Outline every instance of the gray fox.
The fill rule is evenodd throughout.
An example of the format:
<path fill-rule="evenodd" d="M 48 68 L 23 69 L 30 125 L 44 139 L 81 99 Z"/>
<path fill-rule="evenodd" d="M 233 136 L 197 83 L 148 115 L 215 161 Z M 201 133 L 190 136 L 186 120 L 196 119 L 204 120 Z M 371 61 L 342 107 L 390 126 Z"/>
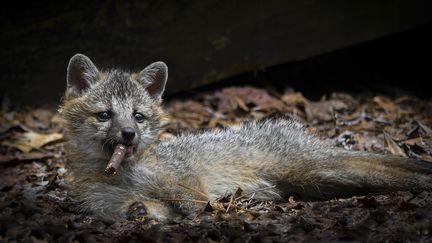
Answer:
<path fill-rule="evenodd" d="M 118 220 L 125 218 L 129 207 L 137 201 L 143 204 L 148 217 L 163 220 L 179 215 L 185 215 L 202 210 L 207 202 L 240 188 L 246 193 L 256 192 L 255 199 L 279 201 L 293 194 L 308 199 L 324 199 L 376 192 L 403 190 L 419 191 L 432 189 L 432 164 L 423 161 L 373 153 L 349 151 L 333 146 L 331 142 L 320 139 L 308 132 L 301 123 L 291 119 L 275 119 L 257 122 L 251 122 L 218 131 L 208 131 L 197 134 L 185 134 L 166 141 L 159 141 L 161 128 L 168 121 L 160 103 L 168 75 L 167 66 L 162 62 L 155 62 L 138 73 L 132 73 L 116 70 L 99 71 L 89 58 L 81 54 L 76 54 L 70 59 L 67 71 L 67 86 L 60 112 L 64 118 L 67 138 L 68 166 L 71 172 L 71 194 L 79 203 L 79 209 L 103 218 Z M 106 168 L 109 160 L 118 160 L 113 162 Z"/>

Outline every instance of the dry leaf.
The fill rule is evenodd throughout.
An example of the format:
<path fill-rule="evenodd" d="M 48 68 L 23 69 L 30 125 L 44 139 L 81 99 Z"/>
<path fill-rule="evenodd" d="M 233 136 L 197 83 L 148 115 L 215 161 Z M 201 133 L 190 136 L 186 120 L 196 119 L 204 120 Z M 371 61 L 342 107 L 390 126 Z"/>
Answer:
<path fill-rule="evenodd" d="M 428 161 L 432 162 L 432 156 L 425 154 L 423 154 L 420 156 L 422 160 Z"/>
<path fill-rule="evenodd" d="M 61 115 L 57 114 L 55 114 L 51 119 L 51 123 L 54 125 L 60 126 L 64 126 L 65 121 L 64 120 Z"/>
<path fill-rule="evenodd" d="M 406 157 L 407 157 L 406 153 L 402 150 L 396 142 L 386 133 L 384 133 L 384 138 L 387 145 L 387 148 L 392 154 L 401 156 Z"/>
<path fill-rule="evenodd" d="M 271 100 L 258 106 L 253 109 L 254 111 L 261 110 L 272 110 L 283 111 L 285 107 L 284 103 L 279 100 L 275 99 Z"/>
<path fill-rule="evenodd" d="M 13 155 L 0 155 L 0 163 L 10 162 L 16 160 L 20 161 L 35 160 L 52 157 L 53 155 L 49 153 L 35 152 L 28 152 L 30 153 L 25 153 Z"/>
<path fill-rule="evenodd" d="M 249 113 L 253 116 L 251 117 L 253 117 L 257 120 L 260 120 L 266 117 L 267 115 L 266 113 L 257 111 L 253 111 Z"/>
<path fill-rule="evenodd" d="M 239 186 L 236 191 L 231 197 L 227 207 L 226 212 L 229 212 L 229 210 L 234 204 L 237 199 L 237 198 L 241 197 L 241 195 L 243 191 Z"/>
<path fill-rule="evenodd" d="M 237 103 L 239 107 L 245 111 L 249 111 L 249 109 L 243 100 L 236 96 L 233 97 L 234 99 Z"/>
<path fill-rule="evenodd" d="M 286 94 L 281 97 L 281 100 L 285 103 L 289 105 L 295 105 L 293 106 L 302 105 L 304 106 L 309 105 L 310 101 L 306 98 L 299 92 L 295 92 L 295 93 Z"/>
<path fill-rule="evenodd" d="M 327 101 L 315 102 L 310 102 L 308 106 L 305 107 L 305 109 L 308 121 L 319 120 L 325 121 L 329 121 L 333 120 L 335 111 L 337 111 L 348 108 L 347 107 L 347 106 L 344 102 L 336 100 L 331 100 Z"/>
<path fill-rule="evenodd" d="M 230 88 L 225 88 L 220 91 L 215 93 L 215 97 L 218 101 L 217 105 L 219 111 L 224 112 L 228 112 L 233 111 L 240 107 L 241 108 L 247 111 L 248 109 L 247 104 L 252 104 L 256 106 L 261 106 L 263 107 L 267 104 L 272 104 L 280 103 L 280 101 L 269 95 L 266 90 L 250 87 L 232 87 Z"/>
<path fill-rule="evenodd" d="M 7 140 L 2 142 L 2 145 L 16 148 L 25 153 L 29 153 L 32 149 L 37 148 L 39 148 L 49 143 L 57 141 L 63 139 L 63 134 L 59 133 L 43 134 L 31 131 L 19 135 L 14 138 L 12 139 L 14 140 Z"/>
<path fill-rule="evenodd" d="M 295 200 L 294 196 L 290 196 L 288 199 L 288 202 L 293 205 L 294 204 L 296 204 L 296 200 Z"/>
<path fill-rule="evenodd" d="M 176 136 L 171 133 L 167 132 L 163 132 L 160 136 L 161 137 L 159 137 L 161 141 L 167 141 L 172 139 L 175 138 L 175 137 Z"/>
<path fill-rule="evenodd" d="M 243 191 L 239 186 L 233 196 L 234 200 L 235 199 L 239 198 L 242 194 Z"/>
<path fill-rule="evenodd" d="M 53 114 L 51 111 L 44 109 L 35 109 L 26 114 L 24 118 L 25 124 L 29 127 L 37 129 L 47 129 L 50 125 Z"/>
<path fill-rule="evenodd" d="M 422 143 L 422 138 L 420 137 L 416 137 L 418 138 L 414 138 L 403 141 L 402 143 L 412 146 L 417 145 L 421 145 Z"/>
<path fill-rule="evenodd" d="M 421 122 L 419 121 L 417 121 L 418 124 L 421 129 L 425 132 L 427 136 L 432 136 L 432 129 L 427 126 Z"/>
<path fill-rule="evenodd" d="M 380 107 L 388 113 L 392 113 L 396 112 L 396 106 L 394 103 L 394 102 L 387 98 L 379 96 L 377 96 L 373 98 L 373 101 Z"/>

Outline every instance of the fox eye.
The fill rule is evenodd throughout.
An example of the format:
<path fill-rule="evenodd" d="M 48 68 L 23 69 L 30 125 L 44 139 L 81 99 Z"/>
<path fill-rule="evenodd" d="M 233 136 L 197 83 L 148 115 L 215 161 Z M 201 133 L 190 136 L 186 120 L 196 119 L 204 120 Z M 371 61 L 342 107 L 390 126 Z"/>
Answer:
<path fill-rule="evenodd" d="M 104 122 L 108 121 L 111 117 L 111 112 L 109 111 L 102 111 L 104 112 L 99 112 L 97 115 L 97 117 L 98 121 L 103 122 Z"/>
<path fill-rule="evenodd" d="M 138 112 L 135 112 L 133 115 L 135 120 L 137 121 L 135 122 L 141 123 L 143 122 L 145 118 L 143 114 Z"/>

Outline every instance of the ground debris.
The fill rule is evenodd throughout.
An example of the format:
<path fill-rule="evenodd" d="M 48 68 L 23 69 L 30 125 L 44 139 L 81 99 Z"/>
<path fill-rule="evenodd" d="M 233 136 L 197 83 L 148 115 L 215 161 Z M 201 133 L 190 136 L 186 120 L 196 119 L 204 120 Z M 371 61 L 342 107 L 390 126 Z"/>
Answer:
<path fill-rule="evenodd" d="M 308 202 L 292 196 L 285 202 L 278 203 L 255 200 L 254 194 L 245 194 L 240 188 L 202 206 L 202 212 L 192 217 L 178 218 L 162 223 L 142 217 L 146 208 L 139 204 L 133 205 L 127 221 L 113 223 L 101 221 L 74 211 L 74 203 L 68 196 L 68 187 L 65 178 L 68 174 L 65 159 L 63 135 L 63 122 L 54 109 L 40 108 L 15 109 L 7 108 L 0 111 L 0 169 L 0 241 L 37 242 L 75 242 L 99 241 L 106 242 L 129 241 L 169 242 L 190 241 L 220 242 L 235 241 L 245 242 L 328 241 L 432 241 L 432 192 L 422 192 L 417 194 L 402 192 L 357 196 L 332 200 Z M 200 129 L 220 129 L 246 121 L 286 117 L 297 119 L 306 123 L 309 131 L 333 140 L 337 145 L 349 150 L 360 150 L 386 153 L 432 161 L 432 102 L 408 96 L 393 98 L 382 95 L 360 95 L 354 96 L 342 93 L 336 93 L 323 97 L 319 101 L 309 99 L 300 93 L 288 90 L 285 94 L 249 86 L 245 87 L 229 87 L 213 92 L 201 92 L 189 97 L 170 98 L 166 106 L 171 118 L 162 139 L 170 139 L 181 132 L 194 132 Z"/>

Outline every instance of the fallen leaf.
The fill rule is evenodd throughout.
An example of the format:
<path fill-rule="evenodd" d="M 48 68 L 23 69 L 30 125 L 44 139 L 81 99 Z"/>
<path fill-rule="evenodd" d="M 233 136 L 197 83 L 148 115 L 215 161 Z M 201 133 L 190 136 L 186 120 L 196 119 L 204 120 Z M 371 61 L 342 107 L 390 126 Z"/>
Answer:
<path fill-rule="evenodd" d="M 249 111 L 249 109 L 243 100 L 236 96 L 233 97 L 237 103 L 239 107 L 245 111 Z"/>
<path fill-rule="evenodd" d="M 175 135 L 172 134 L 168 132 L 164 132 L 159 136 L 161 137 L 159 137 L 161 141 L 167 141 L 172 139 L 175 138 Z"/>
<path fill-rule="evenodd" d="M 243 191 L 239 186 L 233 196 L 234 199 L 236 199 L 240 197 L 241 197 Z"/>
<path fill-rule="evenodd" d="M 257 120 L 260 120 L 266 117 L 267 115 L 266 113 L 257 111 L 253 111 L 249 113 Z"/>
<path fill-rule="evenodd" d="M 428 161 L 432 162 L 432 156 L 425 154 L 423 154 L 420 156 L 422 160 L 427 161 Z"/>
<path fill-rule="evenodd" d="M 416 137 L 418 138 L 414 138 L 403 141 L 402 143 L 412 146 L 417 145 L 421 145 L 422 143 L 422 138 L 420 137 Z"/>
<path fill-rule="evenodd" d="M 295 92 L 295 93 L 286 94 L 281 97 L 281 100 L 285 103 L 289 105 L 295 105 L 293 106 L 302 105 L 304 106 L 309 105 L 310 101 L 306 98 L 299 92 Z"/>
<path fill-rule="evenodd" d="M 61 126 L 64 125 L 64 121 L 65 122 L 63 118 L 60 116 L 62 115 L 56 114 L 51 118 L 51 122 L 52 124 Z"/>
<path fill-rule="evenodd" d="M 392 113 L 396 112 L 396 105 L 389 99 L 381 96 L 377 96 L 373 98 L 373 100 L 377 105 L 388 113 Z"/>
<path fill-rule="evenodd" d="M 241 108 L 247 111 L 248 110 L 247 105 L 250 104 L 263 107 L 267 104 L 272 104 L 281 103 L 280 101 L 273 97 L 268 94 L 266 90 L 250 87 L 233 87 L 229 88 L 225 88 L 220 91 L 215 93 L 214 97 L 218 100 L 217 106 L 219 111 L 224 112 L 228 112 L 233 111 L 240 107 Z"/>
<path fill-rule="evenodd" d="M 31 152 L 27 153 L 21 153 L 14 155 L 0 155 L 0 163 L 10 162 L 16 160 L 20 161 L 35 160 L 46 158 L 53 157 L 53 155 L 49 153 L 35 152 Z"/>
<path fill-rule="evenodd" d="M 291 195 L 288 199 L 288 202 L 293 205 L 296 204 L 296 201 L 294 197 L 292 196 Z"/>
<path fill-rule="evenodd" d="M 214 210 L 211 204 L 210 205 L 210 200 L 206 205 L 204 209 L 205 212 L 210 212 L 214 211 Z"/>
<path fill-rule="evenodd" d="M 406 153 L 402 150 L 396 142 L 386 133 L 384 133 L 384 138 L 387 145 L 387 147 L 388 151 L 395 155 L 404 156 L 402 157 L 407 157 Z"/>
<path fill-rule="evenodd" d="M 336 111 L 337 111 L 345 109 L 348 107 L 346 104 L 341 101 L 335 100 L 331 100 L 327 101 L 315 102 L 310 102 L 309 105 L 305 107 L 306 114 L 307 118 L 308 121 L 319 120 L 326 121 L 330 121 L 334 119 L 335 110 Z"/>
<path fill-rule="evenodd" d="M 382 141 L 383 140 L 378 137 L 373 135 L 374 134 L 365 133 L 363 134 L 355 133 L 354 137 L 355 141 L 355 145 L 354 147 L 359 150 L 366 151 L 384 151 L 385 148 Z"/>
<path fill-rule="evenodd" d="M 16 148 L 25 153 L 29 153 L 32 149 L 36 148 L 40 148 L 45 145 L 49 143 L 51 143 L 63 139 L 63 134 L 61 133 L 56 133 L 44 134 L 31 131 L 16 136 L 10 140 L 6 140 L 2 142 L 2 145 Z"/>
<path fill-rule="evenodd" d="M 379 204 L 376 199 L 372 196 L 361 196 L 356 198 L 356 203 L 360 204 L 361 207 L 369 208 L 373 207 L 373 208 L 378 206 Z"/>
<path fill-rule="evenodd" d="M 262 110 L 260 111 L 268 110 L 266 111 L 274 110 L 279 111 L 283 111 L 285 106 L 284 103 L 279 100 L 275 99 L 273 99 L 258 106 L 252 109 L 255 111 Z"/>
<path fill-rule="evenodd" d="M 421 129 L 425 132 L 427 136 L 432 136 L 432 129 L 427 126 L 421 122 L 419 121 L 417 121 L 418 124 Z"/>
<path fill-rule="evenodd" d="M 25 124 L 29 127 L 36 129 L 46 129 L 50 127 L 51 120 L 53 116 L 53 112 L 50 111 L 45 109 L 36 109 L 27 113 L 24 118 Z"/>
<path fill-rule="evenodd" d="M 231 197 L 227 207 L 226 212 L 229 212 L 229 210 L 231 207 L 240 196 L 241 198 L 241 195 L 243 191 L 239 186 L 236 191 Z"/>

